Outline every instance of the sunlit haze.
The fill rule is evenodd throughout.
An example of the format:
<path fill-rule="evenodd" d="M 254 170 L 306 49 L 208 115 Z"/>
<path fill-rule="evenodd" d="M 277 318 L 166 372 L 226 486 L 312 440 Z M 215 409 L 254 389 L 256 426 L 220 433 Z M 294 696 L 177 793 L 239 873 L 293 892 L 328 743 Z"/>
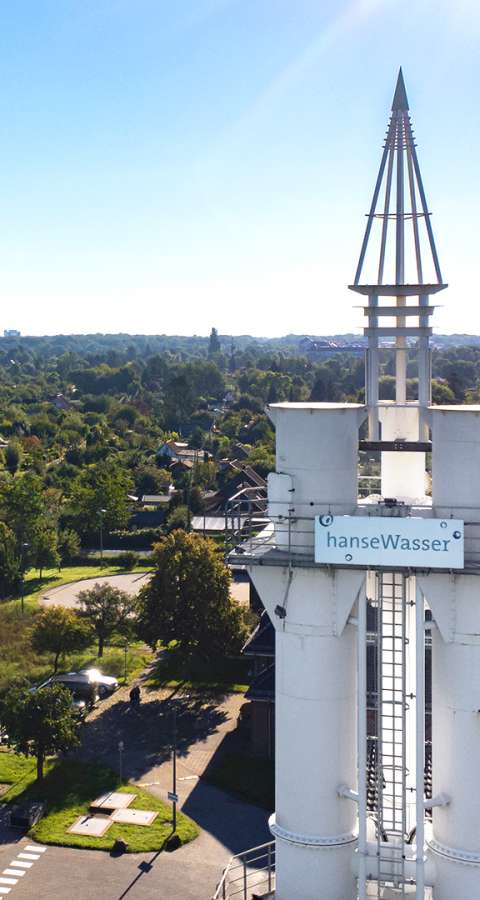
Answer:
<path fill-rule="evenodd" d="M 221 333 L 258 335 L 360 333 L 361 316 L 347 287 L 352 281 L 377 171 L 398 69 L 402 64 L 425 187 L 444 279 L 449 285 L 434 320 L 436 332 L 480 332 L 477 312 L 479 87 L 480 6 L 472 0 L 250 0 L 42 0 L 4 3 L 0 14 L 0 147 L 0 289 L 3 311 L 0 328 L 17 328 L 27 334 L 102 332 L 207 334 L 214 324 Z"/>

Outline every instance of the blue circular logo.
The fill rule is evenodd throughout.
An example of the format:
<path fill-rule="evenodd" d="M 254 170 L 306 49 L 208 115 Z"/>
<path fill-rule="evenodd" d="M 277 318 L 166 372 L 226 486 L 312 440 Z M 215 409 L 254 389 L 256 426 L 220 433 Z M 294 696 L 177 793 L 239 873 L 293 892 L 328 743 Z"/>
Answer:
<path fill-rule="evenodd" d="M 331 525 L 333 521 L 333 516 L 330 514 L 324 514 L 326 515 L 321 515 L 319 518 L 320 523 L 323 527 L 327 527 Z"/>

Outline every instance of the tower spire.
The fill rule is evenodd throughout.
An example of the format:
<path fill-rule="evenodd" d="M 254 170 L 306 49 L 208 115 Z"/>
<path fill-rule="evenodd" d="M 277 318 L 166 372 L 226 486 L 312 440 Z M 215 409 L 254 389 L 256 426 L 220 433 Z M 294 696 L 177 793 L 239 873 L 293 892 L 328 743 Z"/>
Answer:
<path fill-rule="evenodd" d="M 418 399 L 413 403 L 420 407 L 418 440 L 426 437 L 426 409 L 431 401 L 429 338 L 432 332 L 428 321 L 435 308 L 429 305 L 429 296 L 447 287 L 443 282 L 415 146 L 403 73 L 400 67 L 393 99 L 391 115 L 354 281 L 350 289 L 367 297 L 369 302 L 364 311 L 369 320 L 364 332 L 368 338 L 366 395 L 369 412 L 370 440 L 378 440 L 379 422 L 379 352 L 382 338 L 389 338 L 389 349 L 394 337 L 396 385 L 395 396 L 396 403 L 406 407 L 407 355 L 411 339 L 417 338 L 418 364 Z M 368 268 L 373 277 L 364 274 Z M 375 224 L 379 226 L 375 239 Z"/>
<path fill-rule="evenodd" d="M 402 69 L 400 66 L 394 97 L 392 103 L 392 111 L 401 111 L 406 112 L 409 108 Z"/>

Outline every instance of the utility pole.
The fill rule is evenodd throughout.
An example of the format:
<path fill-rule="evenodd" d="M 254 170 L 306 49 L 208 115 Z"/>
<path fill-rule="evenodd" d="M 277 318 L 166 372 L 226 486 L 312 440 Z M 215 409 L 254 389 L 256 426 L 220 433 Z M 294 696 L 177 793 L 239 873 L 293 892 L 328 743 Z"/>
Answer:
<path fill-rule="evenodd" d="M 29 548 L 29 544 L 24 541 L 21 545 L 21 581 L 20 585 L 21 597 L 21 614 L 24 615 L 24 589 L 25 567 L 25 551 Z"/>
<path fill-rule="evenodd" d="M 100 557 L 101 565 L 103 565 L 103 516 L 106 512 L 106 509 L 100 509 L 99 512 L 100 523 L 99 527 L 100 541 Z"/>
<path fill-rule="evenodd" d="M 177 805 L 178 799 L 176 791 L 176 773 L 177 751 L 177 712 L 176 705 L 173 706 L 173 747 L 172 745 L 173 766 L 172 800 L 173 806 L 172 813 L 173 811 L 172 820 L 173 832 L 176 833 L 177 821 Z"/>

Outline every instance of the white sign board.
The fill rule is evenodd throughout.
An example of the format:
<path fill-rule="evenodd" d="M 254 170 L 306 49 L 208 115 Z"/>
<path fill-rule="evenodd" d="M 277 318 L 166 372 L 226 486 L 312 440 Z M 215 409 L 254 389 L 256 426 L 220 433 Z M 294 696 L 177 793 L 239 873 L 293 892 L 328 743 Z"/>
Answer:
<path fill-rule="evenodd" d="M 400 566 L 422 568 L 462 569 L 464 565 L 464 521 L 451 519 L 429 519 L 409 517 L 374 517 L 336 516 L 326 515 L 315 517 L 315 562 L 344 565 L 379 566 Z"/>

